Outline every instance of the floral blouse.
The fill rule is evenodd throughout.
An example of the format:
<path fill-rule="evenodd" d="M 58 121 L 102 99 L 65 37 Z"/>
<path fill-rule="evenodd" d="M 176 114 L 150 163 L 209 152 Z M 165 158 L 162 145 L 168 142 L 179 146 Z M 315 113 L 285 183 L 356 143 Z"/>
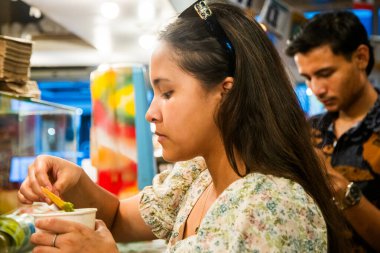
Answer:
<path fill-rule="evenodd" d="M 153 233 L 159 238 L 167 240 L 168 244 L 167 252 L 256 252 L 327 252 L 327 228 L 321 212 L 316 204 L 300 185 L 287 179 L 258 173 L 252 173 L 232 183 L 225 190 L 216 200 L 207 212 L 201 223 L 197 234 L 182 239 L 186 220 L 196 202 L 211 181 L 211 177 L 202 158 L 197 158 L 190 161 L 177 163 L 173 169 L 165 171 L 155 177 L 152 185 L 144 188 L 140 204 L 140 211 L 144 220 L 151 228 Z"/>

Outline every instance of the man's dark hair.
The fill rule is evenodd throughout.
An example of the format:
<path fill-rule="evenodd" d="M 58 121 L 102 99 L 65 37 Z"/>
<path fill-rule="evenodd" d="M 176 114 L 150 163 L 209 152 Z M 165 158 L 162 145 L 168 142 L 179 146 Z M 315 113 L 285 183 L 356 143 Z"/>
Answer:
<path fill-rule="evenodd" d="M 370 58 L 366 70 L 367 75 L 369 75 L 374 65 L 374 56 L 373 49 L 368 39 L 368 35 L 364 27 L 358 18 L 352 12 L 346 11 L 340 11 L 338 12 L 330 12 L 316 15 L 310 20 L 304 24 L 300 32 L 295 35 L 289 42 L 288 46 L 285 52 L 289 56 L 293 56 L 298 53 L 306 53 L 317 47 L 325 45 L 330 45 L 333 53 L 337 55 L 343 55 L 347 60 L 351 60 L 353 52 L 362 44 L 366 45 L 369 49 Z"/>

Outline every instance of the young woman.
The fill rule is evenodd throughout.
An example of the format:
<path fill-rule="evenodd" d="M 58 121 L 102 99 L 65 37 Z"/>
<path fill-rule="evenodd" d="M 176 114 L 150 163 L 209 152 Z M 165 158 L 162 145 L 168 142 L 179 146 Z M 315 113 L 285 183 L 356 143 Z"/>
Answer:
<path fill-rule="evenodd" d="M 345 241 L 340 231 L 343 225 L 332 201 L 332 195 L 323 170 L 310 142 L 309 129 L 277 52 L 258 24 L 245 16 L 241 10 L 227 4 L 217 3 L 208 5 L 203 1 L 198 1 L 185 11 L 161 33 L 159 45 L 152 56 L 150 76 L 155 95 L 145 118 L 156 125 L 156 133 L 163 148 L 163 156 L 167 161 L 178 162 L 173 169 L 157 175 L 152 184 L 135 197 L 121 201 L 92 182 L 80 167 L 56 157 L 39 156 L 29 168 L 29 173 L 19 192 L 19 199 L 26 204 L 36 201 L 43 197 L 39 186 L 46 186 L 73 203 L 78 207 L 98 207 L 98 220 L 94 231 L 77 224 L 53 219 L 35 224 L 46 232 L 35 233 L 31 239 L 36 245 L 35 252 L 117 252 L 115 241 L 129 241 L 162 238 L 168 240 L 168 252 L 344 252 Z"/>

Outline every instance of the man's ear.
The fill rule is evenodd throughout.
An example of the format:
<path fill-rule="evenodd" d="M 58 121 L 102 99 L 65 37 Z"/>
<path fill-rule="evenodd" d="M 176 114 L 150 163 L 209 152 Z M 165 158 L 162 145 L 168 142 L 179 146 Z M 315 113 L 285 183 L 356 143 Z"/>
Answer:
<path fill-rule="evenodd" d="M 355 61 L 356 61 L 359 68 L 360 69 L 365 71 L 369 62 L 370 55 L 368 46 L 363 44 L 361 44 L 356 50 L 353 56 Z"/>

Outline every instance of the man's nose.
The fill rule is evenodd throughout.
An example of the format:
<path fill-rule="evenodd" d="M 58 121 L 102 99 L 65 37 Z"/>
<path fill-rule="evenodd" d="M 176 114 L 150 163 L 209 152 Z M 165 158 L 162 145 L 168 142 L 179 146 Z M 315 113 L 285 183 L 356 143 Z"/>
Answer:
<path fill-rule="evenodd" d="M 312 78 L 309 82 L 309 86 L 315 96 L 316 95 L 318 97 L 323 96 L 326 92 L 327 91 L 325 83 L 323 81 L 319 80 L 316 78 Z"/>

